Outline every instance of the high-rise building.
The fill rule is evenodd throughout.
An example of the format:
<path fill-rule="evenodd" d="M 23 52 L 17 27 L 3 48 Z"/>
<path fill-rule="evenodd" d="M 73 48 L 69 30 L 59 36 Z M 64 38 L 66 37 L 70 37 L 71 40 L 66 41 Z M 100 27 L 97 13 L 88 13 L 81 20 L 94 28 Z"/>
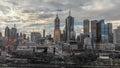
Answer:
<path fill-rule="evenodd" d="M 107 23 L 108 29 L 108 39 L 110 43 L 113 43 L 113 36 L 112 27 L 112 23 Z"/>
<path fill-rule="evenodd" d="M 112 23 L 107 23 L 108 29 L 108 34 L 112 34 Z"/>
<path fill-rule="evenodd" d="M 89 21 L 90 20 L 86 19 L 83 21 L 83 25 L 84 33 L 85 35 L 89 35 L 90 30 L 89 32 L 90 29 L 89 28 L 90 24 L 89 26 Z"/>
<path fill-rule="evenodd" d="M 58 14 L 57 14 L 54 22 L 55 22 L 54 26 L 55 24 L 54 31 L 54 42 L 57 43 L 60 41 L 60 37 L 61 33 L 60 28 L 60 20 Z"/>
<path fill-rule="evenodd" d="M 23 34 L 23 39 L 26 39 L 26 34 Z"/>
<path fill-rule="evenodd" d="M 3 41 L 2 33 L 0 31 L 0 49 L 2 49 Z"/>
<path fill-rule="evenodd" d="M 19 33 L 17 33 L 17 39 L 19 37 Z"/>
<path fill-rule="evenodd" d="M 118 28 L 114 30 L 114 42 L 116 49 L 120 50 L 120 26 L 118 27 L 116 27 Z"/>
<path fill-rule="evenodd" d="M 102 23 L 101 22 L 98 22 L 97 25 L 97 43 L 100 43 L 101 41 L 101 40 L 102 36 L 101 38 L 102 33 L 101 29 L 102 27 Z M 104 24 L 104 21 L 103 23 Z M 105 25 L 103 25 L 103 26 L 104 26 Z"/>
<path fill-rule="evenodd" d="M 80 42 L 78 47 L 83 48 L 84 42 L 84 40 L 86 36 L 85 34 L 81 33 L 79 36 L 80 41 L 78 42 Z"/>
<path fill-rule="evenodd" d="M 10 38 L 10 30 L 8 26 L 5 28 L 5 36 L 6 38 Z"/>
<path fill-rule="evenodd" d="M 66 38 L 66 42 L 69 43 L 70 41 L 74 41 L 75 39 L 76 34 L 75 36 L 74 25 L 74 17 L 71 16 L 71 12 L 69 10 L 69 15 L 66 19 L 65 28 Z"/>
<path fill-rule="evenodd" d="M 63 40 L 65 43 L 67 39 L 66 35 L 66 32 L 64 28 L 63 33 Z"/>
<path fill-rule="evenodd" d="M 20 34 L 20 38 L 23 38 L 23 35 L 21 31 Z"/>
<path fill-rule="evenodd" d="M 109 42 L 108 37 L 108 26 L 109 25 L 105 24 L 103 36 L 102 35 L 103 39 L 104 37 L 103 42 L 107 42 L 108 43 Z"/>
<path fill-rule="evenodd" d="M 104 21 L 105 20 L 100 20 L 97 24 L 97 42 L 100 43 L 104 43 L 108 42 L 108 31 L 107 26 Z"/>
<path fill-rule="evenodd" d="M 91 20 L 91 32 L 93 36 L 94 40 L 95 42 L 97 38 L 96 34 L 97 32 L 97 25 L 98 21 L 97 20 L 93 20 L 92 22 Z"/>
<path fill-rule="evenodd" d="M 2 37 L 2 33 L 0 31 L 0 39 Z"/>
<path fill-rule="evenodd" d="M 14 24 L 14 26 L 11 30 L 11 37 L 13 33 L 14 39 L 18 38 L 17 37 L 17 33 L 16 24 Z"/>
<path fill-rule="evenodd" d="M 36 42 L 37 38 L 41 38 L 41 33 L 37 32 L 31 32 L 31 41 Z"/>
<path fill-rule="evenodd" d="M 43 38 L 45 38 L 45 29 L 43 29 Z"/>

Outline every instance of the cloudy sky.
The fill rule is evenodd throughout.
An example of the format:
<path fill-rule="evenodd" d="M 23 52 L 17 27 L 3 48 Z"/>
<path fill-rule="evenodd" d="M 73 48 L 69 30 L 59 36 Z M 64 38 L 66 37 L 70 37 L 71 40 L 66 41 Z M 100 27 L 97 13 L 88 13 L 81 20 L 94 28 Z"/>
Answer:
<path fill-rule="evenodd" d="M 119 27 L 120 19 L 120 0 L 0 0 L 0 30 L 3 34 L 6 26 L 13 27 L 13 24 L 16 24 L 17 29 L 18 27 L 18 32 L 24 32 L 28 34 L 33 31 L 41 32 L 42 34 L 42 30 L 45 29 L 47 32 L 47 34 L 53 34 L 54 24 L 54 19 L 57 12 L 59 15 L 59 17 L 61 21 L 61 30 L 63 30 L 64 29 L 64 25 L 65 19 L 68 15 L 68 11 L 71 10 L 72 15 L 75 19 L 75 29 L 77 33 L 81 33 L 83 30 L 82 31 L 83 26 L 82 25 L 82 21 L 85 19 L 95 20 L 105 19 L 106 23 L 108 22 L 113 23 L 113 27 L 116 28 L 118 25 Z"/>

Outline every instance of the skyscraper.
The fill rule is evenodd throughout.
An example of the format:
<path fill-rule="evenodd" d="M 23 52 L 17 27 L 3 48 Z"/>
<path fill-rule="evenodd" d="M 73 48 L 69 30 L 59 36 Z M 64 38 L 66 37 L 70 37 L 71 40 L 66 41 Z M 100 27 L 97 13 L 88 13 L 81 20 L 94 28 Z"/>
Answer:
<path fill-rule="evenodd" d="M 97 42 L 100 43 L 104 43 L 108 42 L 108 31 L 107 26 L 104 21 L 105 20 L 100 20 L 97 24 Z"/>
<path fill-rule="evenodd" d="M 96 39 L 97 35 L 96 37 L 97 29 L 97 25 L 98 21 L 97 20 L 93 20 L 92 22 L 91 20 L 91 32 L 94 38 L 94 42 L 97 38 Z"/>
<path fill-rule="evenodd" d="M 107 23 L 108 29 L 108 34 L 112 34 L 112 23 Z"/>
<path fill-rule="evenodd" d="M 112 23 L 107 23 L 108 29 L 108 39 L 110 43 L 113 43 L 113 36 L 112 27 Z"/>
<path fill-rule="evenodd" d="M 105 24 L 103 37 L 103 39 L 104 37 L 103 42 L 108 43 L 109 39 L 108 41 L 108 26 L 109 25 Z"/>
<path fill-rule="evenodd" d="M 83 25 L 84 33 L 85 35 L 89 35 L 89 31 L 90 33 L 89 28 L 89 20 L 87 19 L 86 18 L 83 22 L 84 27 Z"/>
<path fill-rule="evenodd" d="M 17 37 L 17 30 L 15 26 L 14 24 L 14 26 L 11 30 L 11 37 L 13 33 L 14 39 L 18 38 Z"/>
<path fill-rule="evenodd" d="M 114 43 L 117 50 L 120 50 L 120 26 L 118 26 L 116 30 L 115 28 L 113 35 L 114 35 Z"/>
<path fill-rule="evenodd" d="M 54 22 L 55 22 L 54 26 L 55 24 L 54 31 L 54 39 L 55 43 L 58 43 L 60 40 L 61 31 L 60 30 L 60 20 L 58 14 L 57 14 Z"/>
<path fill-rule="evenodd" d="M 0 31 L 0 39 L 2 37 L 2 33 Z"/>
<path fill-rule="evenodd" d="M 37 32 L 31 32 L 31 40 L 32 42 L 36 42 L 37 40 L 37 38 L 41 38 L 41 33 Z"/>
<path fill-rule="evenodd" d="M 5 28 L 5 37 L 9 39 L 10 37 L 10 30 L 8 26 Z"/>
<path fill-rule="evenodd" d="M 98 22 L 97 25 L 97 43 L 100 43 L 101 41 L 102 36 L 101 38 L 102 35 L 102 29 L 101 31 L 102 25 L 101 26 L 102 23 L 100 22 Z M 104 24 L 104 21 L 103 23 Z"/>
<path fill-rule="evenodd" d="M 66 37 L 66 42 L 70 43 L 68 42 L 73 41 L 75 40 L 75 36 L 74 25 L 74 17 L 71 16 L 71 12 L 69 10 L 69 15 L 66 19 L 65 29 Z"/>
<path fill-rule="evenodd" d="M 23 39 L 26 39 L 26 34 L 23 34 Z"/>
<path fill-rule="evenodd" d="M 43 29 L 43 38 L 45 38 L 45 29 Z"/>

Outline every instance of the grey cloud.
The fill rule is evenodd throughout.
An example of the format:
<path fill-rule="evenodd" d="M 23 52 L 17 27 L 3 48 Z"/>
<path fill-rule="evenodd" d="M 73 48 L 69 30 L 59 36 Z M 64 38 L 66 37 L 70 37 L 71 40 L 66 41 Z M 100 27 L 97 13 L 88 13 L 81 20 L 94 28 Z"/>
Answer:
<path fill-rule="evenodd" d="M 38 16 L 39 19 L 43 19 L 50 18 L 54 17 L 54 14 L 42 14 Z"/>
<path fill-rule="evenodd" d="M 45 24 L 30 24 L 26 26 L 23 27 L 34 27 L 32 26 L 36 27 L 34 26 L 40 26 Z"/>
<path fill-rule="evenodd" d="M 17 1 L 7 0 L 9 1 L 5 1 L 12 4 L 13 5 L 19 5 Z"/>
<path fill-rule="evenodd" d="M 11 9 L 7 6 L 0 5 L 0 11 L 1 11 L 5 14 L 9 12 L 10 10 Z"/>
<path fill-rule="evenodd" d="M 62 19 L 62 22 L 65 22 L 65 19 L 68 15 L 68 9 L 71 9 L 72 14 L 71 14 L 74 18 L 75 16 L 75 21 L 84 21 L 82 20 L 87 18 L 90 19 L 104 19 L 108 21 L 115 20 L 120 20 L 120 0 L 9 0 L 5 0 L 4 2 L 4 4 L 0 4 L 0 11 L 4 12 L 2 13 L 4 14 L 8 13 L 10 10 L 10 8 L 18 8 L 19 12 L 19 14 L 24 15 L 29 18 L 25 18 L 28 20 L 25 20 L 18 16 L 18 19 L 14 17 L 17 21 L 29 22 L 34 21 L 32 22 L 39 20 L 37 21 L 42 20 L 49 20 L 51 21 L 49 22 L 54 22 L 54 18 L 56 13 L 56 9 L 61 9 L 62 11 L 58 13 L 60 18 L 61 21 Z M 86 8 L 84 9 L 82 8 L 87 6 L 91 6 L 95 3 L 99 4 L 98 5 L 98 6 L 94 6 L 97 7 L 100 5 L 103 5 L 103 2 L 105 6 L 101 7 L 103 8 L 107 6 L 107 8 L 109 4 L 113 4 L 115 6 L 108 8 L 110 9 L 105 8 L 105 9 L 98 10 L 96 11 L 92 9 L 87 10 Z M 44 23 L 43 23 L 39 25 L 38 24 L 34 25 L 32 24 L 28 26 L 25 27 L 28 27 L 44 25 Z M 5 1 L 8 2 L 6 4 L 5 2 Z M 10 17 L 11 21 L 13 20 Z M 2 0 L 0 1 L 1 3 L 2 1 Z M 48 23 L 50 24 L 52 23 Z M 10 4 L 7 4 L 8 3 Z M 46 23 L 45 24 L 46 26 Z"/>

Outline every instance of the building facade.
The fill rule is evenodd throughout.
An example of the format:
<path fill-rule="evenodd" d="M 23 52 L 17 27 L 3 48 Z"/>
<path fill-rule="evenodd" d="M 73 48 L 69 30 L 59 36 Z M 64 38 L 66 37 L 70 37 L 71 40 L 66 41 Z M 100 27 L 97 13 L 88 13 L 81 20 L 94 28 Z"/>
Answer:
<path fill-rule="evenodd" d="M 93 36 L 94 41 L 96 42 L 97 38 L 97 25 L 98 21 L 96 20 L 92 20 L 91 23 L 91 32 Z"/>
<path fill-rule="evenodd" d="M 10 30 L 8 26 L 5 28 L 5 36 L 6 38 L 10 38 Z"/>
<path fill-rule="evenodd" d="M 55 24 L 54 31 L 54 42 L 56 43 L 60 42 L 60 37 L 61 33 L 60 28 L 60 20 L 58 14 L 57 14 L 54 22 L 55 22 L 54 26 Z"/>
<path fill-rule="evenodd" d="M 112 27 L 112 23 L 107 23 L 108 29 L 108 39 L 109 43 L 113 43 L 113 36 Z"/>
<path fill-rule="evenodd" d="M 104 20 L 100 20 L 97 24 L 97 43 L 107 43 L 108 41 L 108 27 L 105 23 Z"/>
<path fill-rule="evenodd" d="M 118 28 L 114 30 L 114 43 L 117 50 L 120 50 L 120 26 L 118 27 L 116 27 Z"/>
<path fill-rule="evenodd" d="M 83 22 L 83 27 L 84 33 L 85 35 L 89 35 L 89 31 L 90 33 L 89 29 L 90 31 L 89 26 L 90 26 L 88 18 L 87 20 L 86 18 Z"/>
<path fill-rule="evenodd" d="M 43 29 L 43 38 L 45 38 L 45 29 Z"/>
<path fill-rule="evenodd" d="M 65 38 L 67 43 L 71 42 L 69 41 L 74 41 L 75 40 L 75 36 L 74 25 L 74 17 L 71 16 L 71 12 L 69 10 L 69 15 L 66 19 L 65 28 L 65 34 L 66 38 Z"/>
<path fill-rule="evenodd" d="M 37 38 L 41 38 L 41 33 L 37 32 L 31 32 L 31 40 L 32 42 L 36 42 Z"/>

